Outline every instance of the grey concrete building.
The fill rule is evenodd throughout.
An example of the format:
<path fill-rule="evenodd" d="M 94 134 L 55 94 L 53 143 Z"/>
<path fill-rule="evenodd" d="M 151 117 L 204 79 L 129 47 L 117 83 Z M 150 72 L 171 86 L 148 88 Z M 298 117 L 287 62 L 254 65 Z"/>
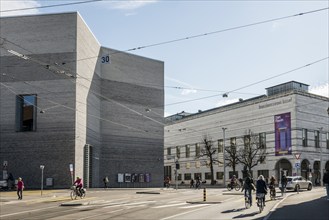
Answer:
<path fill-rule="evenodd" d="M 108 175 L 110 187 L 158 187 L 163 185 L 163 126 L 162 120 L 164 101 L 164 62 L 126 53 L 101 46 L 79 14 L 73 12 L 67 13 L 9 17 L 0 17 L 0 59 L 1 85 L 0 108 L 0 160 L 3 164 L 2 173 L 4 178 L 10 173 L 16 178 L 21 176 L 28 188 L 39 188 L 41 181 L 41 172 L 40 165 L 44 165 L 43 174 L 45 187 L 61 188 L 70 186 L 73 179 L 78 176 L 83 178 L 86 187 L 103 187 L 102 179 Z M 145 109 L 150 108 L 158 114 L 148 115 Z"/>
<path fill-rule="evenodd" d="M 283 172 L 287 175 L 299 175 L 312 180 L 314 184 L 321 180 L 324 169 L 329 169 L 329 98 L 308 93 L 308 85 L 292 81 L 282 84 L 267 88 L 267 94 L 246 100 L 240 100 L 239 102 L 186 116 L 180 119 L 169 121 L 165 128 L 165 146 L 164 150 L 165 160 L 165 174 L 175 180 L 176 168 L 175 161 L 180 164 L 177 177 L 179 182 L 189 183 L 190 179 L 194 179 L 198 176 L 210 183 L 211 177 L 208 157 L 197 158 L 205 147 L 201 140 L 206 135 L 216 151 L 214 158 L 219 160 L 214 165 L 215 179 L 219 184 L 223 184 L 224 172 L 226 181 L 233 175 L 233 168 L 227 159 L 225 169 L 223 156 L 230 157 L 224 148 L 230 150 L 234 149 L 238 151 L 250 145 L 250 133 L 254 134 L 257 142 L 265 151 L 267 157 L 251 169 L 254 179 L 261 174 L 267 177 L 274 175 L 278 181 Z M 244 177 L 244 164 L 238 163 L 235 168 L 237 177 Z"/>

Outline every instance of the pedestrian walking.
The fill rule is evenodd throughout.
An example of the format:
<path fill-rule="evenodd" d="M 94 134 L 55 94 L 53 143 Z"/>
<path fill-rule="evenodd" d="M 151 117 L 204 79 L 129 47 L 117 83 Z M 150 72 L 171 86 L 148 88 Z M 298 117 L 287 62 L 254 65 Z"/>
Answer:
<path fill-rule="evenodd" d="M 23 196 L 24 182 L 23 182 L 21 177 L 18 178 L 17 186 L 17 190 L 18 200 L 22 200 Z"/>
<path fill-rule="evenodd" d="M 104 188 L 108 188 L 108 185 L 107 185 L 109 182 L 109 180 L 107 176 L 106 177 L 105 176 L 103 180 L 104 184 Z"/>
<path fill-rule="evenodd" d="M 323 183 L 325 186 L 326 187 L 327 199 L 329 202 L 329 170 L 328 168 L 323 176 Z"/>

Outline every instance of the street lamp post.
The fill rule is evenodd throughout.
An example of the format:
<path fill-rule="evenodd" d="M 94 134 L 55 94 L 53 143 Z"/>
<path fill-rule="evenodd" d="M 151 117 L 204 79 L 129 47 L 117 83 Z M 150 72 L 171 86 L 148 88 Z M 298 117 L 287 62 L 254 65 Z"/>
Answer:
<path fill-rule="evenodd" d="M 43 193 L 43 171 L 45 166 L 44 165 L 40 165 L 41 173 L 41 197 Z"/>
<path fill-rule="evenodd" d="M 225 130 L 228 128 L 222 127 L 223 133 L 223 184 L 225 188 L 226 174 L 226 168 L 225 153 L 225 148 L 226 150 L 225 145 Z"/>

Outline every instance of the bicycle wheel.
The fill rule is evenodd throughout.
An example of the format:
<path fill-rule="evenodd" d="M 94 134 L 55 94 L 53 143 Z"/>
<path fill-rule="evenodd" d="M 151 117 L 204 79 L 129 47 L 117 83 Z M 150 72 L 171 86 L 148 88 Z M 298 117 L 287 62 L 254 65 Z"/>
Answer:
<path fill-rule="evenodd" d="M 75 190 L 72 190 L 70 194 L 72 200 L 76 199 L 77 197 Z"/>
<path fill-rule="evenodd" d="M 86 192 L 84 190 L 81 194 L 80 198 L 82 199 L 86 196 Z"/>
<path fill-rule="evenodd" d="M 231 189 L 231 184 L 227 184 L 227 188 L 230 192 L 232 188 Z"/>
<path fill-rule="evenodd" d="M 235 186 L 235 190 L 238 191 L 239 191 L 241 187 L 239 186 L 241 185 L 237 184 Z"/>

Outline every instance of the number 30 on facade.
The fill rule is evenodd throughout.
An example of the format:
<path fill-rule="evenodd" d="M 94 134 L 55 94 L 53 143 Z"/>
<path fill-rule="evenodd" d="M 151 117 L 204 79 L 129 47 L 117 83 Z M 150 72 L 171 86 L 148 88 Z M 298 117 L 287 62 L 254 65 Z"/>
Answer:
<path fill-rule="evenodd" d="M 101 63 L 105 63 L 110 64 L 110 56 L 108 55 L 103 55 L 101 58 Z"/>

